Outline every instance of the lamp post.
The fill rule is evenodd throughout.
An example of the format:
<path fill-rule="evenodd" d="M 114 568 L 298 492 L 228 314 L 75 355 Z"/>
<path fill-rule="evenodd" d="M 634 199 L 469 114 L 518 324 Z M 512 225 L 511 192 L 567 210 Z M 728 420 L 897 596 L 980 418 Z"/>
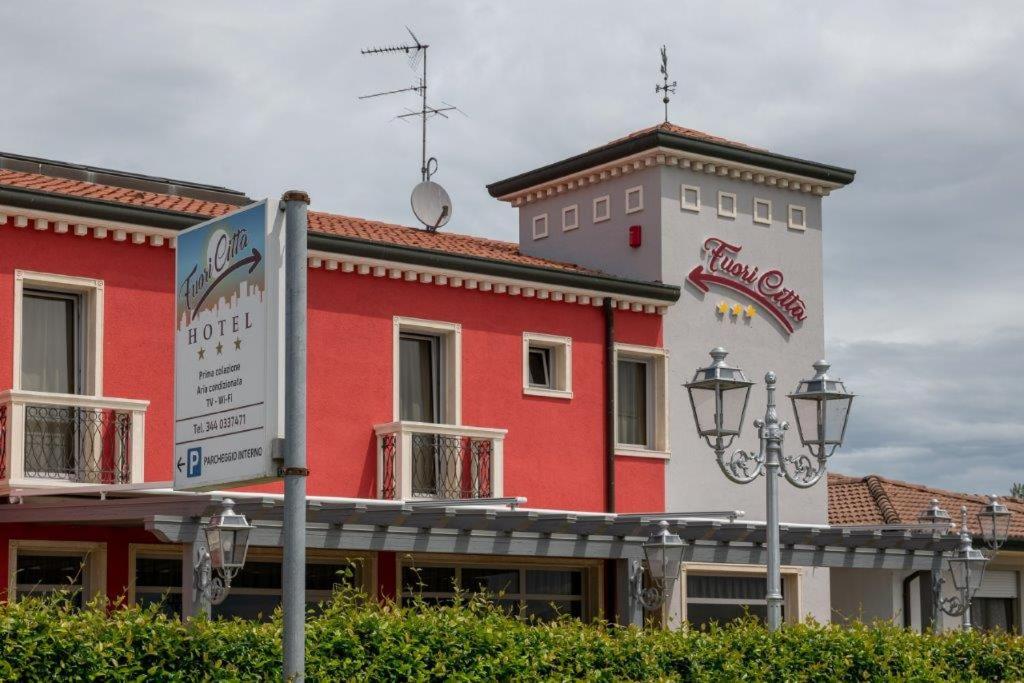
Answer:
<path fill-rule="evenodd" d="M 946 562 L 956 594 L 945 598 L 941 598 L 941 590 L 946 580 L 937 575 L 933 580 L 933 624 L 937 624 L 940 611 L 953 617 L 962 616 L 962 630 L 971 630 L 971 605 L 982 582 L 987 564 L 1008 538 L 1011 513 L 995 496 L 989 495 L 987 503 L 977 515 L 984 543 L 991 552 L 991 556 L 987 556 L 980 550 L 973 547 L 973 539 L 968 527 L 968 515 L 966 506 L 961 506 L 961 519 L 958 548 Z M 929 508 L 919 516 L 918 521 L 924 523 L 949 522 L 950 516 L 938 506 L 938 499 L 932 499 Z"/>
<path fill-rule="evenodd" d="M 233 499 L 227 498 L 222 501 L 222 511 L 211 518 L 208 524 L 201 528 L 205 544 L 195 544 L 194 567 L 196 578 L 195 584 L 197 589 L 211 605 L 220 604 L 226 598 L 231 586 L 232 579 L 244 565 L 248 548 L 251 526 L 243 515 L 235 513 Z"/>
<path fill-rule="evenodd" d="M 650 577 L 650 585 L 643 587 L 643 566 L 639 560 L 633 560 L 630 573 L 633 595 L 646 610 L 653 610 L 661 607 L 672 593 L 673 586 L 679 575 L 682 562 L 683 543 L 679 536 L 669 531 L 667 521 L 661 519 L 658 531 L 652 534 L 643 545 L 644 552 Z"/>
<path fill-rule="evenodd" d="M 686 384 L 698 432 L 715 452 L 718 465 L 728 479 L 739 484 L 751 483 L 761 476 L 766 476 L 767 618 L 769 630 L 777 630 L 781 624 L 782 607 L 778 505 L 778 478 L 782 476 L 797 488 L 810 488 L 824 476 L 828 459 L 843 441 L 853 395 L 846 390 L 842 381 L 827 374 L 830 364 L 821 360 L 814 364 L 815 376 L 800 382 L 796 390 L 790 395 L 801 441 L 811 455 L 786 456 L 782 453 L 784 433 L 790 425 L 778 418 L 775 399 L 776 376 L 774 372 L 766 373 L 767 406 L 764 419 L 754 420 L 761 446 L 757 452 L 738 450 L 726 454 L 732 443 L 741 432 L 752 383 L 741 370 L 725 363 L 727 351 L 718 346 L 710 352 L 713 362 L 707 367 L 697 370 L 692 381 Z"/>

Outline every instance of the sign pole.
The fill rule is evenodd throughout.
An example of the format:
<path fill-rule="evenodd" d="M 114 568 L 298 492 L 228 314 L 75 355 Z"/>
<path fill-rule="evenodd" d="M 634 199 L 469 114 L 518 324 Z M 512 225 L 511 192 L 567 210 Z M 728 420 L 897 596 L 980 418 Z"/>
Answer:
<path fill-rule="evenodd" d="M 283 478 L 284 482 L 283 611 L 283 680 L 290 682 L 304 681 L 305 649 L 306 482 L 308 474 L 306 456 L 306 381 L 307 359 L 307 210 L 310 200 L 307 193 L 300 191 L 287 191 L 282 198 L 285 211 L 286 234 L 285 365 L 285 433 Z"/>

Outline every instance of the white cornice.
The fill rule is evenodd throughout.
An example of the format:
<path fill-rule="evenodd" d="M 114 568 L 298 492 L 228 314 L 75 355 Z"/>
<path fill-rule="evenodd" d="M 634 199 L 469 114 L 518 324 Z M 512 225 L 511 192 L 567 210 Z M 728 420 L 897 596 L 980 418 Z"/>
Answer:
<path fill-rule="evenodd" d="M 652 314 L 665 314 L 667 304 L 660 300 L 608 294 L 597 290 L 564 287 L 525 280 L 487 276 L 465 271 L 456 271 L 346 255 L 330 252 L 311 250 L 308 256 L 308 267 L 414 282 L 550 301 L 589 306 L 601 306 L 607 297 L 617 309 Z M 60 234 L 81 237 L 91 236 L 97 239 L 109 239 L 131 245 L 176 248 L 176 231 L 120 222 L 89 219 L 63 214 L 0 205 L 0 229 L 51 231 Z"/>
<path fill-rule="evenodd" d="M 519 206 L 585 186 L 599 183 L 638 171 L 657 166 L 672 166 L 758 184 L 762 184 L 817 196 L 827 196 L 832 190 L 840 188 L 841 184 L 789 173 L 785 173 L 757 166 L 722 160 L 718 158 L 658 147 L 628 156 L 499 197 L 503 201 L 508 201 L 514 206 Z"/>

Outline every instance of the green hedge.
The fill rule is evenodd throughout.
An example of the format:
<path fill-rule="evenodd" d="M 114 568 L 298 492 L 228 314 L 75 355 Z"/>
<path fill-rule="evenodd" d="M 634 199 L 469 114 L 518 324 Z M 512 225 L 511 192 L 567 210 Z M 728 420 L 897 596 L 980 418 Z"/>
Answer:
<path fill-rule="evenodd" d="M 550 624 L 531 624 L 505 615 L 474 598 L 451 607 L 401 607 L 367 604 L 346 592 L 308 621 L 308 680 L 682 680 L 821 681 L 844 680 L 1024 680 L 1024 638 L 999 634 L 961 633 L 920 635 L 886 625 L 843 628 L 811 624 L 787 627 L 773 635 L 751 620 L 721 628 L 673 632 L 583 624 L 569 619 Z M 103 680 L 128 681 L 274 680 L 280 677 L 280 620 L 265 623 L 197 620 L 185 626 L 153 609 L 74 610 L 56 601 L 30 600 L 0 607 L 0 680 L 23 681 Z"/>

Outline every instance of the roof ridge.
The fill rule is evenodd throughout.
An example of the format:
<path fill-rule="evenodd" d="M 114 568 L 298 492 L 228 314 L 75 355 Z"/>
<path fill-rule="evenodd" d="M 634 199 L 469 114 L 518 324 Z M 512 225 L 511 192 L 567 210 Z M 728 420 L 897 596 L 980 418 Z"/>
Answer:
<path fill-rule="evenodd" d="M 900 524 L 902 521 L 896 509 L 884 488 L 878 476 L 874 475 L 868 475 L 865 480 L 868 490 L 872 498 L 879 509 L 886 524 Z"/>

